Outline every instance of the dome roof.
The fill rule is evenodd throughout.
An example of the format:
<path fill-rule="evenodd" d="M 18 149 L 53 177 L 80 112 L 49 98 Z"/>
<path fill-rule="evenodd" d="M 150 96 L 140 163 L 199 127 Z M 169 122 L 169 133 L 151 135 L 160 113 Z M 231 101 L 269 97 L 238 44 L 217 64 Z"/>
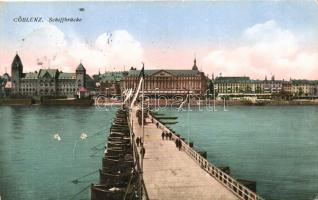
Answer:
<path fill-rule="evenodd" d="M 194 64 L 192 68 L 192 70 L 196 70 L 197 72 L 198 68 L 196 64 L 196 59 L 194 59 Z"/>
<path fill-rule="evenodd" d="M 9 74 L 7 73 L 6 73 L 1 77 L 7 80 L 11 79 L 10 78 Z"/>

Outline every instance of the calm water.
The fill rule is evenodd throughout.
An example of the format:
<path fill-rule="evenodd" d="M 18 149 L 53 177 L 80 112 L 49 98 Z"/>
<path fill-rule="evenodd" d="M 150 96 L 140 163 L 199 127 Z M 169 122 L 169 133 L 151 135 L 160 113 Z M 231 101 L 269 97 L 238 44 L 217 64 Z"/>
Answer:
<path fill-rule="evenodd" d="M 257 181 L 257 190 L 259 194 L 267 199 L 276 200 L 312 200 L 318 193 L 318 107 L 313 106 L 283 107 L 239 107 L 228 107 L 229 112 L 223 112 L 223 108 L 218 108 L 219 112 L 200 111 L 194 108 L 189 117 L 186 112 L 178 112 L 171 109 L 167 111 L 171 116 L 178 116 L 179 123 L 171 126 L 175 130 L 186 138 L 189 131 L 191 140 L 196 148 L 207 151 L 208 155 L 208 160 L 218 166 L 230 166 L 232 175 L 236 178 L 255 180 Z"/>
<path fill-rule="evenodd" d="M 230 107 L 228 112 L 221 111 L 216 112 L 200 111 L 194 108 L 188 119 L 187 112 L 178 112 L 172 109 L 166 111 L 169 115 L 178 116 L 179 123 L 171 126 L 179 133 L 187 137 L 188 131 L 197 148 L 207 151 L 209 160 L 218 166 L 230 166 L 232 175 L 237 178 L 256 180 L 258 193 L 267 199 L 278 200 L 311 200 L 318 192 L 318 107 L 300 107 Z M 34 107 L 0 107 L 0 194 L 5 200 L 31 199 L 88 199 L 88 187 L 90 183 L 98 181 L 98 174 L 94 171 L 101 166 L 102 144 L 113 117 L 114 111 L 107 112 L 98 110 L 93 107 L 88 108 Z M 83 131 L 89 135 L 86 140 L 80 140 L 79 136 Z M 63 140 L 59 141 L 53 139 L 53 133 L 59 133 Z M 89 173 L 93 174 L 77 179 Z M 71 181 L 79 179 L 77 184 Z"/>
<path fill-rule="evenodd" d="M 0 107 L 0 193 L 3 200 L 17 200 L 21 199 L 32 200 L 50 199 L 54 200 L 59 199 L 88 199 L 89 195 L 88 185 L 98 181 L 98 172 L 93 172 L 100 167 L 103 151 L 101 142 L 105 141 L 106 129 L 109 130 L 110 122 L 112 120 L 114 111 L 110 112 L 97 111 L 93 106 L 89 108 L 45 107 L 34 106 L 30 107 Z M 61 137 L 61 141 L 53 140 L 53 134 L 58 132 Z M 80 140 L 80 134 L 84 131 L 89 137 L 85 140 Z M 71 182 L 79 177 L 91 173 L 91 175 L 81 178 L 78 183 Z"/>

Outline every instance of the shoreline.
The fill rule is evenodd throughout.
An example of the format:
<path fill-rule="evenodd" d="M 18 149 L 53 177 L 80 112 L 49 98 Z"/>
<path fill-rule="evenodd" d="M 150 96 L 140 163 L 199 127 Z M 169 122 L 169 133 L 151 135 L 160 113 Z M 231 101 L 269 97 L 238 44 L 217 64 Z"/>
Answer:
<path fill-rule="evenodd" d="M 262 102 L 253 102 L 241 100 L 229 100 L 225 101 L 225 106 L 301 106 L 308 105 L 312 106 L 313 105 L 318 105 L 318 100 L 293 100 L 289 101 L 283 100 L 270 100 Z M 158 106 L 159 105 L 161 107 L 165 106 L 176 107 L 180 106 L 180 103 L 176 101 L 162 101 L 158 102 L 151 102 L 146 105 L 148 105 L 152 107 L 154 106 Z M 213 107 L 214 103 L 213 99 L 209 101 L 202 100 L 200 101 L 192 101 L 190 102 L 190 106 L 197 107 L 202 106 L 200 107 L 207 106 Z M 216 106 L 224 106 L 224 101 L 222 100 L 216 100 L 215 103 Z M 184 106 L 188 106 L 186 102 Z"/>
<path fill-rule="evenodd" d="M 31 98 L 26 98 L 16 99 L 14 98 L 10 99 L 4 98 L 0 99 L 0 106 L 102 106 L 117 106 L 122 104 L 122 102 L 104 102 L 100 104 L 96 104 L 96 102 L 92 99 L 46 99 L 42 101 L 35 101 Z M 318 105 L 318 100 L 292 100 L 288 101 L 284 100 L 271 100 L 258 102 L 254 102 L 241 100 L 225 100 L 225 106 L 308 106 L 313 106 Z M 153 106 L 168 107 L 179 107 L 182 102 L 171 99 L 165 100 L 146 102 L 146 106 L 155 107 Z M 213 100 L 208 101 L 202 100 L 197 101 L 191 101 L 189 106 L 196 107 L 204 107 L 208 106 L 213 107 L 214 103 Z M 224 100 L 216 100 L 215 103 L 216 106 L 224 106 Z M 184 104 L 187 105 L 187 103 Z"/>
<path fill-rule="evenodd" d="M 36 100 L 32 98 L 0 98 L 0 106 L 90 106 L 94 105 L 94 100 L 88 99 L 50 99 Z"/>

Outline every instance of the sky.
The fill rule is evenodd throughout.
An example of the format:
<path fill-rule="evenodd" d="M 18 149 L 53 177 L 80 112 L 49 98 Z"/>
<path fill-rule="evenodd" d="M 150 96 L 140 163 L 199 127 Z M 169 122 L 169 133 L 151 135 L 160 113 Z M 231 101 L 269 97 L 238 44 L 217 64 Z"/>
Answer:
<path fill-rule="evenodd" d="M 199 69 L 209 75 L 236 76 L 249 76 L 255 79 L 261 79 L 274 75 L 276 79 L 318 79 L 318 2 L 313 0 L 294 1 L 237 1 L 209 1 L 137 2 L 0 2 L 0 75 L 6 71 L 10 73 L 11 63 L 17 51 L 24 65 L 24 72 L 29 72 L 45 68 L 57 68 L 66 72 L 74 72 L 80 61 L 91 75 L 99 72 L 127 70 L 132 66 L 140 68 L 143 61 L 146 69 L 191 69 L 195 57 Z M 67 22 L 61 23 L 48 21 L 50 17 L 55 18 L 65 17 L 82 18 L 81 22 Z M 15 22 L 20 17 L 42 17 L 44 22 Z"/>

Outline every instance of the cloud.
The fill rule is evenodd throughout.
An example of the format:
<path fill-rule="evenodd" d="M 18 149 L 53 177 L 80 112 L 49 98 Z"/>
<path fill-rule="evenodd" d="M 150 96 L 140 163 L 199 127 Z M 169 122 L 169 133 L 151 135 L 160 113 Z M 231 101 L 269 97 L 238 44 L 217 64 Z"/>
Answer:
<path fill-rule="evenodd" d="M 289 78 L 300 78 L 317 79 L 318 52 L 307 49 L 301 46 L 297 35 L 288 30 L 281 28 L 274 20 L 270 20 L 264 23 L 255 25 L 246 29 L 239 39 L 240 43 L 241 44 L 233 48 L 229 48 L 215 49 L 209 52 L 203 59 L 204 65 L 209 66 L 209 73 L 221 73 L 224 75 L 247 75 L 256 78 L 263 78 L 266 76 L 275 75 L 275 77 L 288 79 Z"/>
<path fill-rule="evenodd" d="M 138 41 L 130 34 L 125 30 L 117 30 L 111 33 L 103 33 L 97 38 L 95 42 L 95 46 L 106 56 L 108 61 L 115 61 L 116 66 L 132 65 L 133 66 L 140 65 L 143 57 L 143 49 L 140 42 Z M 107 64 L 112 64 L 111 62 Z"/>
<path fill-rule="evenodd" d="M 80 61 L 82 62 L 89 74 L 97 73 L 100 68 L 103 72 L 106 67 L 109 70 L 122 70 L 126 65 L 128 69 L 130 65 L 139 66 L 143 58 L 143 49 L 141 43 L 135 39 L 132 35 L 125 30 L 116 30 L 110 33 L 103 33 L 97 37 L 95 42 L 91 43 L 82 40 L 76 36 L 68 37 L 58 28 L 52 24 L 46 23 L 36 27 L 34 27 L 26 33 L 21 40 L 17 40 L 14 44 L 11 45 L 11 51 L 7 51 L 5 55 L 1 56 L 1 60 L 6 60 L 6 63 L 1 62 L 1 65 L 10 66 L 13 58 L 15 50 L 17 50 L 23 62 L 25 71 L 32 71 L 37 70 L 41 67 L 36 65 L 39 63 L 43 63 L 44 67 L 58 68 L 63 71 L 73 72 Z"/>

